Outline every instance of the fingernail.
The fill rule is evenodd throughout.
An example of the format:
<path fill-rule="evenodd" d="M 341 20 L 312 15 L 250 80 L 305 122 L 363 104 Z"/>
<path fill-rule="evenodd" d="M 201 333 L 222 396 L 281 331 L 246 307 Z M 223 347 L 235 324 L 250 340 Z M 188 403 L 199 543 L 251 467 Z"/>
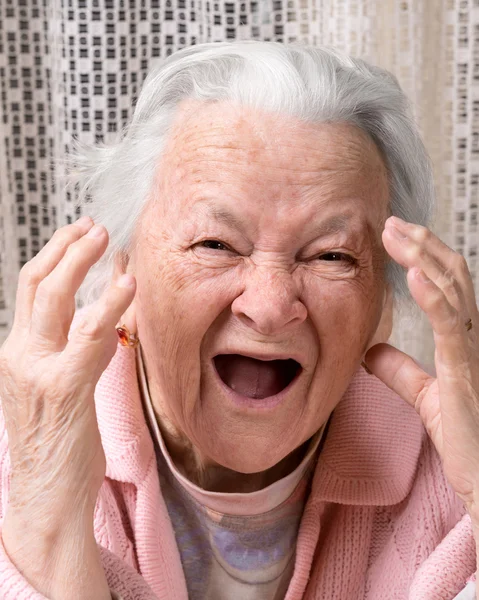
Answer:
<path fill-rule="evenodd" d="M 390 216 L 388 220 L 388 224 L 389 224 L 400 227 L 403 226 L 407 226 L 408 224 L 407 222 L 400 218 L 396 216 Z"/>
<path fill-rule="evenodd" d="M 395 238 L 400 241 L 404 241 L 404 240 L 408 239 L 408 236 L 406 235 L 401 231 L 392 223 L 390 223 L 387 228 L 389 233 Z"/>
<path fill-rule="evenodd" d="M 94 225 L 87 234 L 86 237 L 92 238 L 96 238 L 101 237 L 104 233 L 104 228 L 100 225 Z"/>
<path fill-rule="evenodd" d="M 372 375 L 372 372 L 368 367 L 364 361 L 363 362 L 362 360 L 361 365 L 366 372 L 367 374 Z"/>
<path fill-rule="evenodd" d="M 420 280 L 421 282 L 426 283 L 430 283 L 431 281 L 427 276 L 422 269 L 418 269 L 417 273 L 416 274 L 416 278 Z"/>

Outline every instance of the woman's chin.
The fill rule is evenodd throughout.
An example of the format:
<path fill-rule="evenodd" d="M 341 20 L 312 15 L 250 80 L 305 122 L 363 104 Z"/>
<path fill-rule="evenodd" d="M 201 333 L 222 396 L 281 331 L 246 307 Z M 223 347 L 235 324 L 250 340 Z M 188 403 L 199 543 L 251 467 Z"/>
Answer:
<path fill-rule="evenodd" d="M 203 440 L 202 448 L 204 455 L 208 457 L 206 461 L 219 466 L 243 474 L 252 474 L 261 473 L 270 469 L 279 463 L 295 449 L 296 444 L 286 443 L 278 443 L 277 436 L 264 435 L 256 438 L 246 434 L 240 434 L 235 435 L 231 432 L 223 431 L 219 428 L 214 439 Z M 285 442 L 287 437 L 283 436 Z"/>
<path fill-rule="evenodd" d="M 216 390 L 214 394 L 203 393 L 199 404 L 201 415 L 195 420 L 197 424 L 202 423 L 200 430 L 196 430 L 195 435 L 189 437 L 194 439 L 194 444 L 208 461 L 239 473 L 250 474 L 263 472 L 275 466 L 299 446 L 315 431 L 306 431 L 302 417 L 304 411 L 304 393 L 297 394 L 287 393 L 287 402 L 280 402 L 273 406 L 255 408 L 243 405 L 239 407 L 224 390 Z"/>

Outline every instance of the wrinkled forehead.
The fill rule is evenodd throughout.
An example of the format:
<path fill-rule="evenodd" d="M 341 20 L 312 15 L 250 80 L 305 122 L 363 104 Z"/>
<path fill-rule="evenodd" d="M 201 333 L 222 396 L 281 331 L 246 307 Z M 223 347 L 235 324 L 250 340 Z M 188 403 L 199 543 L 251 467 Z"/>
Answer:
<path fill-rule="evenodd" d="M 359 197 L 370 203 L 371 209 L 385 213 L 389 202 L 388 175 L 380 152 L 370 137 L 357 126 L 347 123 L 307 123 L 288 115 L 272 113 L 224 102 L 203 102 L 188 100 L 179 107 L 171 130 L 159 175 L 160 179 L 174 185 L 176 190 L 189 188 L 196 192 L 203 186 L 230 186 L 245 196 L 261 192 L 262 196 L 300 202 L 313 199 L 326 202 Z M 193 194 L 185 194 L 191 199 Z"/>
<path fill-rule="evenodd" d="M 217 149 L 225 152 L 240 149 L 250 153 L 250 157 L 270 156 L 280 160 L 283 155 L 286 159 L 295 158 L 305 160 L 305 165 L 313 168 L 332 167 L 331 161 L 336 161 L 336 167 L 376 169 L 385 170 L 384 161 L 378 149 L 366 132 L 351 123 L 309 123 L 285 114 L 278 114 L 239 105 L 227 101 L 205 102 L 190 99 L 182 102 L 177 109 L 169 137 L 168 148 L 175 155 L 191 153 L 203 153 Z"/>

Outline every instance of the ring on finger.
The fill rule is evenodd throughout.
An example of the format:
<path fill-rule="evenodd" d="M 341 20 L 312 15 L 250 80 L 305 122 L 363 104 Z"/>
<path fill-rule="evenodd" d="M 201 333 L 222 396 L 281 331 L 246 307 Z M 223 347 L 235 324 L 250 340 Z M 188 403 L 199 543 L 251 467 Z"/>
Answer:
<path fill-rule="evenodd" d="M 471 330 L 473 326 L 472 321 L 473 320 L 469 318 L 465 323 L 466 331 L 470 331 Z"/>

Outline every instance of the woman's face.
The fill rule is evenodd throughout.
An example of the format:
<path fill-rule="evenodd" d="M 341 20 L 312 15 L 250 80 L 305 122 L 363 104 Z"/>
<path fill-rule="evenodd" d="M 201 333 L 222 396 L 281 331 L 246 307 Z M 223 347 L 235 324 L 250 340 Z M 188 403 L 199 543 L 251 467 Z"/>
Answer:
<path fill-rule="evenodd" d="M 136 232 L 129 270 L 137 276 L 137 294 L 131 309 L 143 350 L 153 404 L 166 430 L 181 440 L 189 440 L 206 464 L 218 464 L 245 474 L 269 469 L 314 434 L 327 419 L 345 391 L 376 331 L 383 308 L 385 255 L 380 236 L 388 210 L 388 184 L 385 166 L 374 144 L 358 128 L 344 124 L 303 125 L 294 119 L 225 104 L 200 104 L 188 102 L 180 110 L 158 173 L 152 199 L 147 206 Z"/>

